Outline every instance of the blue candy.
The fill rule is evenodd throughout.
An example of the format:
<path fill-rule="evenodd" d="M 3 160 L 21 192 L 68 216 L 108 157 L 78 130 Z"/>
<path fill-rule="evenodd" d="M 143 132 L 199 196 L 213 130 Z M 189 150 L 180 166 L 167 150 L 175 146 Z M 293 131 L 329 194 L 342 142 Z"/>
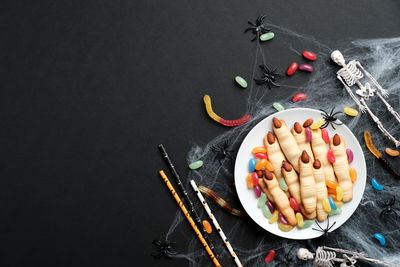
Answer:
<path fill-rule="evenodd" d="M 254 158 L 251 158 L 249 162 L 249 172 L 251 173 L 255 171 L 256 161 Z"/>
<path fill-rule="evenodd" d="M 336 210 L 337 208 L 336 204 L 335 204 L 333 199 L 331 198 L 333 197 L 328 197 L 329 202 L 332 210 Z"/>
<path fill-rule="evenodd" d="M 382 234 L 376 233 L 375 232 L 374 236 L 380 243 L 383 247 L 386 243 L 386 240 L 384 236 Z"/>
<path fill-rule="evenodd" d="M 373 187 L 375 189 L 379 191 L 383 190 L 383 186 L 378 183 L 375 178 L 372 178 L 371 180 L 371 184 Z"/>

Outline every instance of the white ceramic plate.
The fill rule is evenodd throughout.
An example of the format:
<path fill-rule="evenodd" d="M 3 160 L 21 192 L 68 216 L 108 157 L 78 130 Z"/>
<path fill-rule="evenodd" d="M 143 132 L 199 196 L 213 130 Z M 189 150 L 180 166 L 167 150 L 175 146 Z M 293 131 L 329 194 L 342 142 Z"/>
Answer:
<path fill-rule="evenodd" d="M 257 206 L 257 200 L 253 190 L 247 188 L 246 178 L 248 174 L 248 165 L 249 161 L 253 156 L 251 150 L 257 146 L 263 146 L 263 139 L 267 132 L 272 130 L 272 118 L 284 119 L 290 130 L 296 121 L 302 124 L 306 119 L 311 118 L 315 121 L 322 117 L 321 111 L 307 108 L 296 108 L 282 111 L 271 115 L 260 122 L 250 131 L 243 141 L 239 149 L 237 156 L 234 170 L 236 189 L 240 200 L 245 210 L 256 223 L 269 232 L 282 237 L 290 239 L 310 239 L 318 237 L 323 233 L 311 229 L 319 227 L 314 223 L 311 227 L 304 229 L 299 229 L 296 227 L 289 232 L 285 232 L 279 229 L 277 223 L 269 224 L 268 219 L 264 217 L 261 210 Z M 343 136 L 346 142 L 346 147 L 351 149 L 354 154 L 354 159 L 350 166 L 355 168 L 358 175 L 358 179 L 353 185 L 353 200 L 342 205 L 342 214 L 328 217 L 331 225 L 336 220 L 336 224 L 331 228 L 332 232 L 346 222 L 351 216 L 359 205 L 364 192 L 366 181 L 366 165 L 364 156 L 361 147 L 353 133 L 344 125 L 339 125 L 334 131 L 330 125 L 327 129 L 331 138 L 335 132 Z M 327 221 L 319 224 L 324 228 L 327 226 Z"/>

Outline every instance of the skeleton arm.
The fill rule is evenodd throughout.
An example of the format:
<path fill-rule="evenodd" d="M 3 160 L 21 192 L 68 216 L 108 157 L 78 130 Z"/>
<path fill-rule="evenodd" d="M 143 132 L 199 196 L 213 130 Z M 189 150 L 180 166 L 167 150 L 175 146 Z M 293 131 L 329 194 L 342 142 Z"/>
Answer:
<path fill-rule="evenodd" d="M 388 97 L 389 95 L 387 91 L 388 90 L 383 89 L 381 86 L 369 72 L 364 69 L 362 65 L 361 65 L 359 61 L 355 61 L 355 64 L 359 67 L 372 82 L 382 94 L 384 97 Z"/>
<path fill-rule="evenodd" d="M 337 75 L 337 77 L 345 87 L 345 88 L 355 103 L 358 105 L 361 112 L 365 113 L 366 110 L 365 105 L 364 107 L 353 93 L 351 90 L 351 88 L 344 82 L 342 77 L 339 75 Z"/>

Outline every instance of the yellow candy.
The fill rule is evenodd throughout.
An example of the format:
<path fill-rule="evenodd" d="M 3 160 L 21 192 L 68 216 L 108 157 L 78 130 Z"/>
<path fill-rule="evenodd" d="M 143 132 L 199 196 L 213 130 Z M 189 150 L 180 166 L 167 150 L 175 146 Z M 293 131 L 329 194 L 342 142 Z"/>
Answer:
<path fill-rule="evenodd" d="M 267 161 L 266 159 L 262 159 L 256 164 L 255 168 L 256 170 L 260 170 L 266 165 Z"/>
<path fill-rule="evenodd" d="M 267 151 L 265 147 L 259 146 L 261 147 L 257 147 L 253 148 L 252 153 L 256 154 L 257 153 L 266 153 Z"/>
<path fill-rule="evenodd" d="M 303 228 L 304 222 L 303 215 L 300 213 L 296 213 L 297 225 L 297 226 L 301 228 L 302 226 Z"/>
<path fill-rule="evenodd" d="M 343 189 L 339 186 L 337 186 L 336 191 L 336 197 L 338 201 L 341 201 L 343 198 Z"/>
<path fill-rule="evenodd" d="M 283 231 L 287 232 L 293 229 L 293 226 L 289 225 L 281 224 L 283 223 L 278 223 L 279 230 L 280 229 Z"/>
<path fill-rule="evenodd" d="M 323 208 L 326 212 L 330 212 L 331 210 L 331 208 L 328 198 L 324 198 L 322 204 L 323 204 Z"/>
<path fill-rule="evenodd" d="M 277 210 L 276 209 L 272 215 L 273 216 L 269 219 L 269 223 L 272 224 L 278 221 L 278 217 L 279 211 Z"/>
<path fill-rule="evenodd" d="M 270 171 L 273 172 L 274 170 L 274 168 L 271 162 L 267 160 L 265 164 L 265 168 Z"/>
<path fill-rule="evenodd" d="M 337 208 L 341 208 L 343 206 L 343 202 L 341 201 L 334 201 L 335 204 Z"/>
<path fill-rule="evenodd" d="M 355 169 L 354 168 L 350 168 L 349 172 L 350 176 L 352 182 L 355 182 L 357 179 L 357 173 Z"/>
<path fill-rule="evenodd" d="M 355 109 L 349 107 L 345 107 L 347 108 L 344 108 L 344 113 L 348 115 L 348 116 L 352 116 L 354 117 L 358 115 L 358 111 Z"/>
<path fill-rule="evenodd" d="M 315 123 L 310 126 L 310 127 L 312 130 L 316 130 L 316 129 L 320 128 L 325 121 L 322 117 L 321 119 L 320 119 Z"/>

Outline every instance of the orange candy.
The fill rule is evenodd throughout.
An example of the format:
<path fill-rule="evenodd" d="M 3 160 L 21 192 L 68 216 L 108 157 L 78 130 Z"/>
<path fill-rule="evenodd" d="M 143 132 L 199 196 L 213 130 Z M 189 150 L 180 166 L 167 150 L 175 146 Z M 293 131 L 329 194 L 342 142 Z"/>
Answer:
<path fill-rule="evenodd" d="M 328 194 L 328 197 L 333 197 L 331 198 L 335 201 L 338 201 L 336 196 L 336 192 L 335 194 Z"/>
<path fill-rule="evenodd" d="M 265 164 L 265 168 L 270 171 L 273 172 L 274 170 L 274 168 L 271 162 L 267 160 Z"/>
<path fill-rule="evenodd" d="M 336 189 L 336 188 L 338 185 L 338 183 L 334 181 L 326 180 L 326 186 L 329 188 Z"/>
<path fill-rule="evenodd" d="M 265 147 L 261 146 L 259 147 L 257 147 L 253 148 L 252 153 L 266 153 L 267 151 L 267 149 Z"/>
<path fill-rule="evenodd" d="M 254 187 L 253 183 L 252 174 L 248 174 L 246 181 L 247 179 L 247 185 L 249 189 L 252 189 Z"/>
<path fill-rule="evenodd" d="M 327 188 L 328 194 L 336 194 L 336 189 L 331 188 Z"/>
<path fill-rule="evenodd" d="M 357 179 L 357 173 L 355 169 L 354 168 L 350 168 L 349 172 L 350 176 L 352 182 L 355 182 Z"/>
<path fill-rule="evenodd" d="M 203 220 L 202 223 L 204 228 L 208 234 L 211 234 L 212 232 L 212 227 L 210 223 L 206 220 Z"/>
<path fill-rule="evenodd" d="M 256 164 L 255 169 L 257 170 L 261 170 L 266 164 L 267 160 L 266 159 L 262 159 Z"/>

